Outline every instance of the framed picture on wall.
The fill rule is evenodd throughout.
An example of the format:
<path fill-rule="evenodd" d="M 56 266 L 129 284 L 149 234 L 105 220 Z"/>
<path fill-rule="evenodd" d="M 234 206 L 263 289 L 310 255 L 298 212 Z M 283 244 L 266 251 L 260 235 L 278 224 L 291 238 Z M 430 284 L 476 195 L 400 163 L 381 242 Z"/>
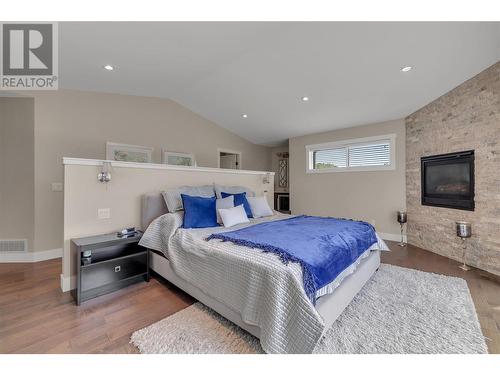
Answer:
<path fill-rule="evenodd" d="M 163 164 L 183 166 L 196 166 L 196 162 L 195 159 L 194 154 L 188 153 L 173 152 L 162 149 L 162 162 Z"/>
<path fill-rule="evenodd" d="M 108 160 L 123 161 L 128 162 L 151 163 L 152 159 L 153 148 L 149 147 L 116 143 L 110 142 L 106 142 L 106 159 Z"/>

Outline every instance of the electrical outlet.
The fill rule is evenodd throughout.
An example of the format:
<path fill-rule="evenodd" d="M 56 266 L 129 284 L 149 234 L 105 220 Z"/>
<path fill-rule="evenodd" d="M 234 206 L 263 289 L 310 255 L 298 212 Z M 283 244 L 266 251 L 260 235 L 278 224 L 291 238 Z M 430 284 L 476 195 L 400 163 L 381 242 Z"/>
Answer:
<path fill-rule="evenodd" d="M 99 208 L 97 214 L 99 219 L 109 219 L 111 216 L 110 212 L 110 208 Z"/>
<path fill-rule="evenodd" d="M 55 182 L 51 183 L 51 190 L 54 192 L 62 192 L 63 190 L 63 183 L 61 182 Z"/>

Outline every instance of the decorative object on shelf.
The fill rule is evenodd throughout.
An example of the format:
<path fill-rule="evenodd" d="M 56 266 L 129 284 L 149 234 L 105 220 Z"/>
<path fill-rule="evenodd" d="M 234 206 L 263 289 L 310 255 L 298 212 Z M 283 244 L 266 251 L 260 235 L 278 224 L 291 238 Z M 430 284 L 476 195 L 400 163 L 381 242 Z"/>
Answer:
<path fill-rule="evenodd" d="M 283 188 L 287 188 L 288 186 L 288 159 L 279 159 L 278 164 L 278 187 Z"/>
<path fill-rule="evenodd" d="M 91 264 L 92 260 L 92 252 L 91 250 L 87 250 L 83 252 L 82 253 L 82 265 L 86 265 Z"/>
<path fill-rule="evenodd" d="M 152 163 L 152 158 L 153 148 L 141 146 L 106 142 L 106 159 L 109 160 L 131 162 L 148 163 Z"/>
<path fill-rule="evenodd" d="M 462 256 L 463 264 L 458 267 L 465 271 L 471 270 L 470 269 L 470 267 L 466 265 L 465 259 L 466 255 L 466 239 L 471 237 L 472 235 L 472 230 L 471 223 L 463 221 L 457 221 L 456 224 L 456 232 L 457 236 L 461 238 L 462 242 L 463 250 Z"/>
<path fill-rule="evenodd" d="M 277 155 L 276 156 L 280 157 L 278 158 L 283 158 L 288 159 L 289 157 L 289 152 L 279 152 L 275 154 Z"/>
<path fill-rule="evenodd" d="M 172 152 L 162 149 L 162 163 L 167 165 L 190 166 L 196 166 L 196 162 L 195 159 L 194 154 L 188 153 Z"/>
<path fill-rule="evenodd" d="M 104 160 L 103 165 L 101 170 L 102 171 L 98 173 L 97 177 L 98 181 L 103 183 L 107 183 L 111 181 L 111 173 L 110 171 L 111 167 L 111 163 Z"/>
<path fill-rule="evenodd" d="M 117 236 L 121 238 L 125 237 L 134 236 L 137 234 L 137 231 L 135 227 L 128 227 L 130 228 L 126 228 L 118 232 L 117 231 Z"/>
<path fill-rule="evenodd" d="M 404 241 L 403 232 L 404 226 L 407 222 L 407 213 L 405 210 L 401 210 L 397 212 L 397 220 L 400 225 L 400 229 L 401 237 L 400 243 L 398 245 L 402 247 L 406 247 L 407 244 Z"/>

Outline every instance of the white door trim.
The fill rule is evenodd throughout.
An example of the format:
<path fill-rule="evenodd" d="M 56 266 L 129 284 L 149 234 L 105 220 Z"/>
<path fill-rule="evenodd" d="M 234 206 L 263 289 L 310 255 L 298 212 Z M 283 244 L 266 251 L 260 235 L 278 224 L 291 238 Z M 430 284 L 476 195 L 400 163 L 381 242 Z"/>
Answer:
<path fill-rule="evenodd" d="M 222 148 L 217 148 L 217 167 L 220 168 L 220 159 L 221 153 L 226 153 L 237 154 L 238 156 L 238 170 L 244 169 L 242 167 L 242 152 L 240 151 Z"/>

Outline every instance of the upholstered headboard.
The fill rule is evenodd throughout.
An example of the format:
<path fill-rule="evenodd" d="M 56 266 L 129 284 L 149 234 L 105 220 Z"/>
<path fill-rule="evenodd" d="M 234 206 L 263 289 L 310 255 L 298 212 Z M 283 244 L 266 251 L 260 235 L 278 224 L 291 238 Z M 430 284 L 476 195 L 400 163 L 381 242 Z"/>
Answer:
<path fill-rule="evenodd" d="M 142 196 L 141 207 L 141 224 L 142 230 L 146 230 L 149 225 L 153 220 L 162 215 L 168 213 L 168 210 L 166 204 L 162 195 L 159 191 L 154 193 L 147 193 Z"/>

